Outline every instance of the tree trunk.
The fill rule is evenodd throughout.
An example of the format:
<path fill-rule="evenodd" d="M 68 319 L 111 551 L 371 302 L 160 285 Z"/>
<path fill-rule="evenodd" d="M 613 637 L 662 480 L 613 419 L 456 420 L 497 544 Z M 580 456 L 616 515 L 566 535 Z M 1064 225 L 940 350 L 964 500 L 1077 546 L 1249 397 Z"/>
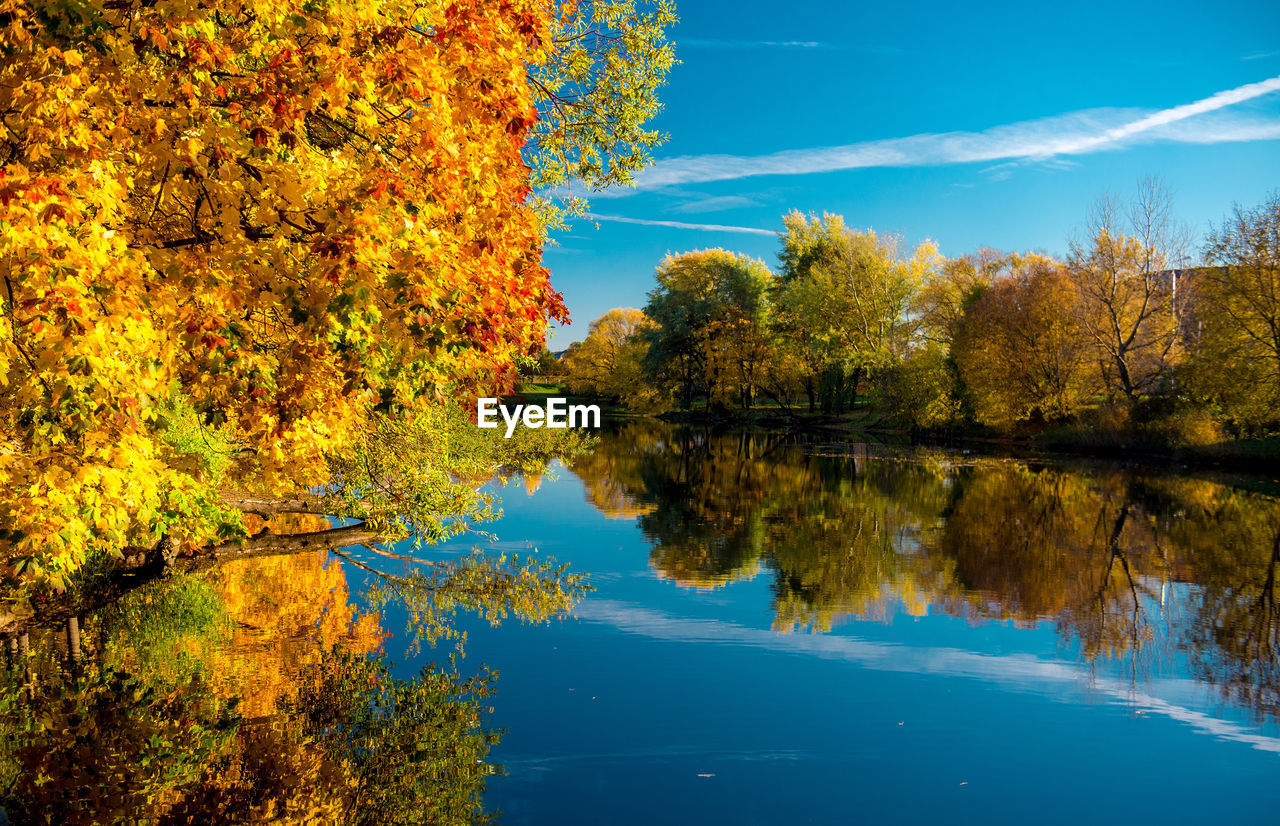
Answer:
<path fill-rule="evenodd" d="M 162 577 L 170 570 L 204 571 L 230 560 L 267 557 L 341 548 L 352 545 L 374 544 L 387 541 L 390 537 L 372 530 L 362 523 L 350 526 L 300 534 L 276 535 L 264 531 L 242 542 L 230 542 L 201 549 L 197 556 L 178 558 L 167 564 L 158 558 L 153 549 L 139 548 L 119 561 L 109 578 L 88 596 L 74 603 L 64 596 L 54 598 L 34 611 L 28 606 L 19 606 L 9 615 L 0 617 L 0 628 L 6 633 L 19 633 L 30 627 L 46 627 L 66 622 L 69 647 L 72 640 L 72 621 L 77 614 L 94 610 L 117 600 L 126 593 Z M 77 624 L 74 635 L 75 647 L 78 655 L 79 637 Z"/>
<path fill-rule="evenodd" d="M 1117 353 L 1115 358 L 1117 369 L 1117 375 L 1120 380 L 1122 389 L 1127 399 L 1132 403 L 1136 397 L 1134 387 L 1126 361 L 1127 352 L 1122 349 Z"/>
<path fill-rule="evenodd" d="M 859 385 L 862 379 L 864 371 L 863 367 L 859 366 L 854 369 L 850 389 L 850 411 L 853 412 L 857 402 Z"/>
<path fill-rule="evenodd" d="M 289 513 L 321 513 L 322 497 L 309 494 L 303 494 L 288 498 L 273 498 L 235 491 L 220 493 L 220 501 L 245 513 L 251 513 L 265 518 L 275 515 Z"/>
<path fill-rule="evenodd" d="M 67 637 L 68 652 L 70 659 L 74 662 L 80 661 L 80 635 L 78 617 L 73 615 L 67 619 L 66 627 Z"/>
<path fill-rule="evenodd" d="M 390 537 L 371 530 L 362 523 L 351 526 L 297 534 L 276 535 L 263 531 L 242 543 L 230 542 L 204 549 L 190 562 L 197 562 L 203 559 L 216 559 L 220 560 L 291 554 L 309 551 L 339 548 L 351 545 L 371 544 L 385 541 Z"/>

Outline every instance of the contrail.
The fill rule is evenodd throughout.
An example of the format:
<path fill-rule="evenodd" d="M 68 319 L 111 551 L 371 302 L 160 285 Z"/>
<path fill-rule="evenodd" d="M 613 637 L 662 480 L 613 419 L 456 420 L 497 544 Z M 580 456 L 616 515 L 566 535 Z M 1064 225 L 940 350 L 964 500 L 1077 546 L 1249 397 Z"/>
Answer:
<path fill-rule="evenodd" d="M 1058 156 L 1087 154 L 1144 140 L 1200 144 L 1280 139 L 1280 118 L 1269 116 L 1211 116 L 1215 112 L 1279 91 L 1280 76 L 1216 93 L 1201 100 L 1158 111 L 1097 109 L 995 127 L 981 132 L 932 133 L 829 147 L 782 151 L 760 156 L 712 155 L 686 156 L 660 161 L 636 175 L 636 188 L 593 193 L 593 197 L 622 197 L 639 190 L 652 190 L 671 186 L 771 175 L 798 175 L 863 168 L 921 166 L 994 161 L 1039 161 Z"/>
<path fill-rule="evenodd" d="M 612 215 L 605 215 L 594 213 L 586 213 L 584 217 L 591 220 L 613 222 L 694 230 L 777 236 L 777 231 L 757 228 L 725 225 L 692 223 L 673 221 L 643 219 Z"/>

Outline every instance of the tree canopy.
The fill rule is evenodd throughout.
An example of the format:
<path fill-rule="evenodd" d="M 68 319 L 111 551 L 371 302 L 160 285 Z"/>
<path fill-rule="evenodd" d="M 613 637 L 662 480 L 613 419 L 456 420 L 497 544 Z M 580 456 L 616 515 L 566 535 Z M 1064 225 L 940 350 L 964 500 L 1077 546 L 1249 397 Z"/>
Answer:
<path fill-rule="evenodd" d="M 642 130 L 670 57 L 661 40 L 672 10 L 618 2 L 337 0 L 333 2 L 58 2 L 0 2 L 0 228 L 0 378 L 2 551 L 12 574 L 60 583 L 88 557 L 168 540 L 189 547 L 236 536 L 240 526 L 205 470 L 173 462 L 174 422 L 190 420 L 202 441 L 224 439 L 225 484 L 281 495 L 324 485 L 382 416 L 412 416 L 435 405 L 511 389 L 516 359 L 541 350 L 548 322 L 568 315 L 539 258 L 545 231 L 533 185 L 580 173 L 606 184 L 638 166 L 657 137 Z M 581 92 L 604 121 L 587 127 L 556 103 Z M 648 81 L 629 84 L 624 57 L 644 54 Z"/>
<path fill-rule="evenodd" d="M 746 373 L 753 361 L 752 351 L 765 322 L 773 276 L 763 262 L 717 248 L 666 257 L 656 272 L 657 287 L 651 291 L 645 313 L 656 325 L 645 334 L 650 346 L 644 360 L 649 370 L 674 384 L 685 407 L 696 393 L 724 396 L 752 385 Z"/>
<path fill-rule="evenodd" d="M 1192 356 L 1192 380 L 1202 394 L 1250 424 L 1265 424 L 1275 419 L 1280 408 L 1280 193 L 1273 193 L 1264 203 L 1250 210 L 1237 206 L 1232 216 L 1210 234 L 1206 252 L 1207 262 L 1211 264 L 1195 286 L 1196 304 L 1195 320 L 1201 333 Z"/>
<path fill-rule="evenodd" d="M 1191 233 L 1174 218 L 1172 196 L 1158 179 L 1144 179 L 1129 203 L 1107 195 L 1097 200 L 1062 260 L 1040 252 L 1004 252 L 988 248 L 946 260 L 929 240 L 909 250 L 897 236 L 849 228 L 841 215 L 790 213 L 782 217 L 776 277 L 743 256 L 720 249 L 669 256 L 661 263 L 646 312 L 652 323 L 643 364 L 651 390 L 687 410 L 701 402 L 748 411 L 763 397 L 784 416 L 797 417 L 796 400 L 807 400 L 809 413 L 852 417 L 861 425 L 949 431 L 972 424 L 1032 436 L 1052 427 L 1049 437 L 1148 448 L 1206 447 L 1232 436 L 1264 435 L 1280 426 L 1280 273 L 1280 200 L 1274 195 L 1255 208 L 1240 207 L 1202 242 L 1203 265 L 1191 265 Z"/>

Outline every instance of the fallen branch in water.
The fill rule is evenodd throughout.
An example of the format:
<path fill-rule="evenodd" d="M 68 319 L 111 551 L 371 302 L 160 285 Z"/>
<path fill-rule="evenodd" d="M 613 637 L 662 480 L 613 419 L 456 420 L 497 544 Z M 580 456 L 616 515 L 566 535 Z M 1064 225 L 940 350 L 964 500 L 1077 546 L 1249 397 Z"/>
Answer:
<path fill-rule="evenodd" d="M 14 635 L 38 627 L 61 624 L 69 617 L 92 611 L 118 600 L 126 593 L 162 577 L 170 571 L 192 572 L 206 570 L 229 561 L 287 555 L 326 550 L 332 551 L 346 546 L 379 544 L 395 538 L 371 529 L 363 523 L 299 534 L 273 534 L 265 529 L 244 540 L 224 543 L 197 550 L 194 555 L 179 557 L 173 556 L 165 537 L 153 548 L 131 549 L 89 593 L 76 595 L 65 593 L 0 607 L 0 635 Z"/>

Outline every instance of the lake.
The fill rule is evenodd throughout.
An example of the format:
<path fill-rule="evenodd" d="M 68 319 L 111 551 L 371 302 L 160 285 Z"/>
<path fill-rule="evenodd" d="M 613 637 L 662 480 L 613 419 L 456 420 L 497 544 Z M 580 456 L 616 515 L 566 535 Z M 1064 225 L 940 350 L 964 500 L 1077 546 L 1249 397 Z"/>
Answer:
<path fill-rule="evenodd" d="M 466 560 L 477 545 L 490 553 L 548 556 L 587 576 L 591 589 L 568 616 L 540 623 L 444 611 L 425 639 L 413 633 L 407 603 L 374 591 L 383 579 L 366 568 L 407 572 L 411 564 L 372 549 L 231 563 L 209 575 L 151 588 L 78 623 L 78 658 L 69 661 L 66 629 L 31 635 L 26 659 L 11 642 L 9 713 L 47 723 L 4 728 L 0 781 L 41 771 L 47 782 L 18 784 L 49 813 L 69 805 L 68 823 L 90 811 L 176 822 L 242 819 L 354 820 L 361 807 L 395 823 L 397 762 L 374 754 L 402 741 L 425 769 L 432 820 L 466 820 L 480 804 L 504 823 L 1126 822 L 1269 822 L 1280 809 L 1280 507 L 1273 480 L 1231 480 L 1101 464 L 1028 462 L 944 450 L 686 429 L 640 419 L 608 430 L 594 454 L 539 478 L 515 479 L 500 489 L 504 515 L 478 535 L 430 549 L 433 560 Z M 149 755 L 165 782 L 133 776 L 138 753 Z M 183 617 L 161 628 L 148 617 Z"/>

